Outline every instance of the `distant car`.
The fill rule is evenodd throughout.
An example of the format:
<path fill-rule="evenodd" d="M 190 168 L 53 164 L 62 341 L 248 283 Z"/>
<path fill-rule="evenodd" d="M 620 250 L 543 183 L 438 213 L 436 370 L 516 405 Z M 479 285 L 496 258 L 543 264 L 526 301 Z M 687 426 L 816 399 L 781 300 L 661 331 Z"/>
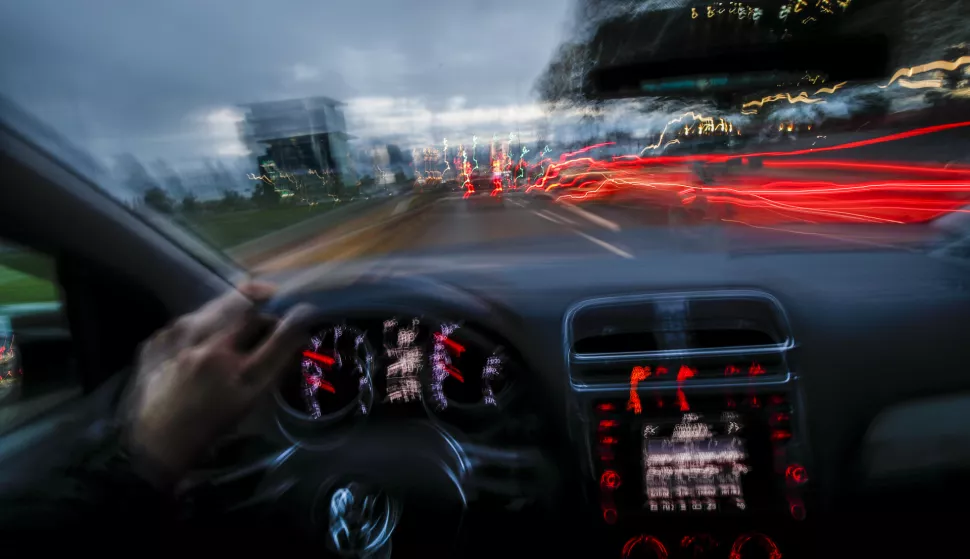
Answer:
<path fill-rule="evenodd" d="M 501 208 L 504 204 L 504 192 L 501 186 L 501 181 L 493 178 L 490 174 L 473 171 L 470 181 L 470 189 L 466 184 L 466 190 L 464 196 L 470 206 L 476 208 Z"/>

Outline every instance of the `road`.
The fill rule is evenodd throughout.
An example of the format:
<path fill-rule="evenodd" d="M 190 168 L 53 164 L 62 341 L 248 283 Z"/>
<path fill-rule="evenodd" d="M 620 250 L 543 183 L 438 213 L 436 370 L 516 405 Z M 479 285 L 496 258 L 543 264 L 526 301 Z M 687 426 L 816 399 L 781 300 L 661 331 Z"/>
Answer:
<path fill-rule="evenodd" d="M 502 259 L 511 256 L 640 258 L 652 249 L 688 249 L 711 245 L 726 227 L 804 235 L 808 226 L 883 226 L 879 229 L 867 228 L 864 243 L 899 243 L 898 231 L 921 229 L 898 225 L 923 222 L 970 207 L 970 167 L 954 161 L 954 150 L 970 141 L 970 123 L 957 123 L 940 133 L 929 128 L 881 136 L 842 137 L 830 147 L 800 146 L 799 152 L 755 157 L 757 165 L 735 156 L 731 165 L 715 156 L 702 163 L 671 158 L 646 158 L 640 161 L 580 158 L 557 168 L 557 172 L 530 193 L 508 192 L 500 202 L 487 196 L 464 199 L 459 191 L 408 194 L 388 199 L 338 225 L 310 233 L 304 241 L 246 264 L 256 272 L 266 274 L 324 264 L 333 266 L 380 257 L 383 266 L 395 259 L 433 257 L 454 260 L 501 252 Z M 844 229 L 840 229 L 834 240 L 846 240 Z M 814 229 L 808 235 L 827 237 Z M 681 227 L 685 224 L 708 225 L 704 227 Z"/>
<path fill-rule="evenodd" d="M 493 200 L 467 200 L 456 194 L 447 194 L 393 216 L 381 213 L 357 219 L 353 224 L 325 232 L 293 251 L 255 265 L 255 272 L 267 273 L 319 264 L 375 257 L 406 255 L 410 257 L 444 253 L 461 254 L 466 247 L 471 255 L 482 245 L 501 249 L 504 254 L 529 254 L 546 240 L 567 240 L 572 246 L 571 256 L 606 255 L 617 258 L 635 258 L 631 247 L 627 246 L 619 234 L 626 228 L 666 223 L 666 210 L 610 206 L 576 205 L 528 195 L 509 195 L 500 203 Z"/>

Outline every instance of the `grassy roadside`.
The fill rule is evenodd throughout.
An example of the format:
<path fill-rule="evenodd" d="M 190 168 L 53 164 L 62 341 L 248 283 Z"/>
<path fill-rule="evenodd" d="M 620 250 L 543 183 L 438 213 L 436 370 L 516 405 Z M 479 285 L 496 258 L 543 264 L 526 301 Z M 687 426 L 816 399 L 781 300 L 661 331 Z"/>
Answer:
<path fill-rule="evenodd" d="M 0 252 L 0 305 L 56 301 L 59 297 L 58 291 L 54 282 L 55 272 L 53 259 L 23 249 L 11 247 L 8 251 Z"/>
<path fill-rule="evenodd" d="M 276 208 L 232 211 L 227 212 L 190 214 L 179 218 L 181 222 L 218 248 L 225 249 L 285 228 L 305 220 L 325 214 L 336 206 L 332 204 L 319 204 L 314 206 L 284 206 Z"/>
<path fill-rule="evenodd" d="M 283 205 L 273 208 L 209 211 L 205 211 L 169 216 L 179 224 L 191 230 L 213 246 L 225 250 L 324 215 L 338 208 L 348 207 L 349 202 L 337 204 L 317 204 L 313 206 Z M 55 281 L 55 268 L 53 259 L 15 245 L 5 243 L 0 245 L 0 305 L 26 303 L 35 303 L 55 301 L 59 299 L 59 290 Z"/>
<path fill-rule="evenodd" d="M 285 228 L 296 223 L 322 215 L 334 208 L 333 204 L 313 206 L 285 206 L 269 209 L 260 209 L 192 214 L 175 218 L 217 247 L 223 249 L 238 245 L 244 242 Z M 55 281 L 54 259 L 16 246 L 0 247 L 0 305 L 57 301 L 60 297 Z"/>

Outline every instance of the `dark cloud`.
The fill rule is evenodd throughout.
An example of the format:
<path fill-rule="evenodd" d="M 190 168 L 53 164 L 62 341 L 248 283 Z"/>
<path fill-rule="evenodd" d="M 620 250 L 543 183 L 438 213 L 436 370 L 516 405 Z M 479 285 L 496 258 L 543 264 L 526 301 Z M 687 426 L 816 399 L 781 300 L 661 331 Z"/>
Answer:
<path fill-rule="evenodd" d="M 163 2 L 33 0 L 9 3 L 0 11 L 0 72 L 4 77 L 1 92 L 103 159 L 125 150 L 143 156 L 186 160 L 220 155 L 219 141 L 232 141 L 232 126 L 210 115 L 228 107 L 261 100 L 327 95 L 341 99 L 389 97 L 416 100 L 431 111 L 450 108 L 455 97 L 463 97 L 468 108 L 528 103 L 531 85 L 560 39 L 569 2 L 558 0 L 456 2 L 452 0 L 434 0 L 418 3 L 383 0 L 324 2 L 317 0 L 167 0 Z"/>

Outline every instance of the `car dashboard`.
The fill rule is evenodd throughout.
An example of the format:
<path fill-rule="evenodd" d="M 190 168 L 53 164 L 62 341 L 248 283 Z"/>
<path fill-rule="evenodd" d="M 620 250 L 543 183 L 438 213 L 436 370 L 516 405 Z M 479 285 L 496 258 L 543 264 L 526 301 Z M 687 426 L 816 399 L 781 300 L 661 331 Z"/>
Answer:
<path fill-rule="evenodd" d="M 746 254 L 723 257 L 676 255 L 647 270 L 642 262 L 606 262 L 579 270 L 570 262 L 524 265 L 498 272 L 490 268 L 456 269 L 420 279 L 418 288 L 394 274 L 329 290 L 305 289 L 291 296 L 292 301 L 341 300 L 331 317 L 319 323 L 276 394 L 279 427 L 293 443 L 354 451 L 350 441 L 360 426 L 405 420 L 432 424 L 459 446 L 489 446 L 511 454 L 537 448 L 552 467 L 539 475 L 556 494 L 553 507 L 511 512 L 509 494 L 497 513 L 517 519 L 504 526 L 491 516 L 461 525 L 467 536 L 461 555 L 523 554 L 535 549 L 605 557 L 788 557 L 831 556 L 878 549 L 885 538 L 853 528 L 847 545 L 846 511 L 863 509 L 873 519 L 888 511 L 866 509 L 860 499 L 886 499 L 905 512 L 915 512 L 903 499 L 919 468 L 870 494 L 865 465 L 875 426 L 902 407 L 933 409 L 936 397 L 960 397 L 970 383 L 958 370 L 967 352 L 959 327 L 970 310 L 970 284 L 966 264 L 914 253 L 878 251 Z M 583 537 L 532 544 L 547 529 L 578 531 Z M 476 508 L 475 498 L 463 495 L 468 512 Z"/>
<path fill-rule="evenodd" d="M 483 436 L 502 427 L 503 410 L 514 407 L 520 396 L 516 382 L 522 371 L 521 360 L 509 343 L 460 320 L 442 320 L 426 316 L 358 316 L 348 319 L 319 323 L 314 326 L 299 357 L 282 379 L 275 393 L 284 433 L 302 443 L 319 439 L 323 442 L 342 430 L 360 428 L 369 421 L 426 420 L 459 429 L 465 434 Z"/>

